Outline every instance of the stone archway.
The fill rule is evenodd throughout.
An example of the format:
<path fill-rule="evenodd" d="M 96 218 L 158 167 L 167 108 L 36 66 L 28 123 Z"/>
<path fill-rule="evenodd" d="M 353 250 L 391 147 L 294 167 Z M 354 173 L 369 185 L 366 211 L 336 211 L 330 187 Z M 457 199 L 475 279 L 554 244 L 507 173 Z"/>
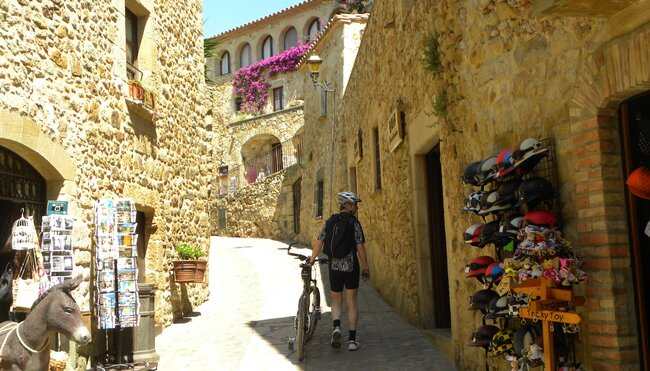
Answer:
<path fill-rule="evenodd" d="M 0 145 L 9 149 L 27 161 L 45 178 L 47 185 L 47 198 L 56 198 L 66 182 L 72 183 L 76 173 L 76 165 L 63 146 L 55 142 L 41 131 L 40 125 L 28 118 L 24 117 L 19 114 L 5 110 L 0 110 Z"/>
<path fill-rule="evenodd" d="M 631 33 L 609 41 L 592 54 L 586 57 L 579 72 L 574 95 L 569 104 L 571 124 L 571 137 L 574 147 L 575 207 L 578 219 L 576 226 L 581 253 L 587 263 L 587 268 L 592 279 L 587 287 L 586 315 L 589 350 L 593 368 L 623 367 L 639 363 L 638 339 L 635 332 L 636 316 L 634 309 L 634 289 L 632 284 L 630 250 L 628 238 L 623 175 L 617 118 L 617 109 L 622 101 L 650 89 L 650 26 L 645 26 Z"/>

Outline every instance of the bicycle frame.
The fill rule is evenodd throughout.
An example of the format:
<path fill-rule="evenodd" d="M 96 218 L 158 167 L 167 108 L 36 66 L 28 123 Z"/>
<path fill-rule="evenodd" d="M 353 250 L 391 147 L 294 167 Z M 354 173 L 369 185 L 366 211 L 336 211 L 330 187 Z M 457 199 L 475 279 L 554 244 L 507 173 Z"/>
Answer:
<path fill-rule="evenodd" d="M 317 323 L 320 318 L 321 311 L 320 302 L 320 291 L 317 284 L 317 271 L 313 269 L 309 263 L 309 257 L 300 254 L 290 253 L 291 246 L 290 244 L 287 253 L 298 258 L 305 263 L 300 263 L 301 271 L 301 277 L 303 281 L 303 290 L 299 299 L 297 314 L 294 321 L 294 327 L 296 332 L 295 337 L 289 339 L 289 349 L 293 350 L 295 342 L 298 344 L 298 360 L 304 359 L 304 350 L 306 343 L 313 335 Z M 327 259 L 315 259 L 320 263 L 327 262 Z"/>

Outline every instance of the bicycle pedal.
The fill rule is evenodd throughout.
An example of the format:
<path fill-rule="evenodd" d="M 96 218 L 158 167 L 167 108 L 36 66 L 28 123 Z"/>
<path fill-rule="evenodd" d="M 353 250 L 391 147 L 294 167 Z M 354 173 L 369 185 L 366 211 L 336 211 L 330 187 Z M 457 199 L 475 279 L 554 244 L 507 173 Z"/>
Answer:
<path fill-rule="evenodd" d="M 319 307 L 315 309 L 315 318 L 318 320 L 322 319 L 321 318 L 321 308 Z"/>

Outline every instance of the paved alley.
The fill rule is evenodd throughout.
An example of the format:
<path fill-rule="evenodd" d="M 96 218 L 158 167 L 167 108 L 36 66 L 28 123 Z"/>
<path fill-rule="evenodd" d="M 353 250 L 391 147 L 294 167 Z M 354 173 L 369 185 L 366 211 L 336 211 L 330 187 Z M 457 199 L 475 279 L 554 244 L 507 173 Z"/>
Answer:
<path fill-rule="evenodd" d="M 368 284 L 362 284 L 359 294 L 360 318 L 358 336 L 363 348 L 356 352 L 349 352 L 343 348 L 335 350 L 328 345 L 331 328 L 329 298 L 322 297 L 323 316 L 312 339 L 307 345 L 307 356 L 303 362 L 298 363 L 295 351 L 288 350 L 287 339 L 293 335 L 293 320 L 301 288 L 300 271 L 297 260 L 286 254 L 286 244 L 271 240 L 212 237 L 210 264 L 210 300 L 195 309 L 192 315 L 167 328 L 156 339 L 156 348 L 161 357 L 158 370 L 330 370 L 340 368 L 366 370 L 454 370 L 449 362 L 413 327 L 398 316 Z M 346 334 L 346 321 L 344 316 L 342 323 Z M 324 272 L 327 281 L 326 265 L 319 272 Z"/>

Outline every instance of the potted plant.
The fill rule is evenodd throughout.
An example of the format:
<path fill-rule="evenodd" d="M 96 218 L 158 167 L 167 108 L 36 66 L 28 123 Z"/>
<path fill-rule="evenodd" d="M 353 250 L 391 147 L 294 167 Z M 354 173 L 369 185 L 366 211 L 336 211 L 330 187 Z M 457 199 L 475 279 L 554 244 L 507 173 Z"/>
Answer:
<path fill-rule="evenodd" d="M 128 81 L 129 91 L 129 95 L 132 99 L 137 100 L 143 100 L 144 96 L 144 89 L 141 82 L 137 80 L 130 80 Z"/>
<path fill-rule="evenodd" d="M 183 243 L 176 246 L 175 249 L 178 254 L 180 259 L 173 261 L 173 269 L 175 276 L 175 281 L 178 283 L 199 283 L 203 282 L 207 263 L 207 261 L 201 258 L 205 255 L 204 251 L 198 247 Z"/>

